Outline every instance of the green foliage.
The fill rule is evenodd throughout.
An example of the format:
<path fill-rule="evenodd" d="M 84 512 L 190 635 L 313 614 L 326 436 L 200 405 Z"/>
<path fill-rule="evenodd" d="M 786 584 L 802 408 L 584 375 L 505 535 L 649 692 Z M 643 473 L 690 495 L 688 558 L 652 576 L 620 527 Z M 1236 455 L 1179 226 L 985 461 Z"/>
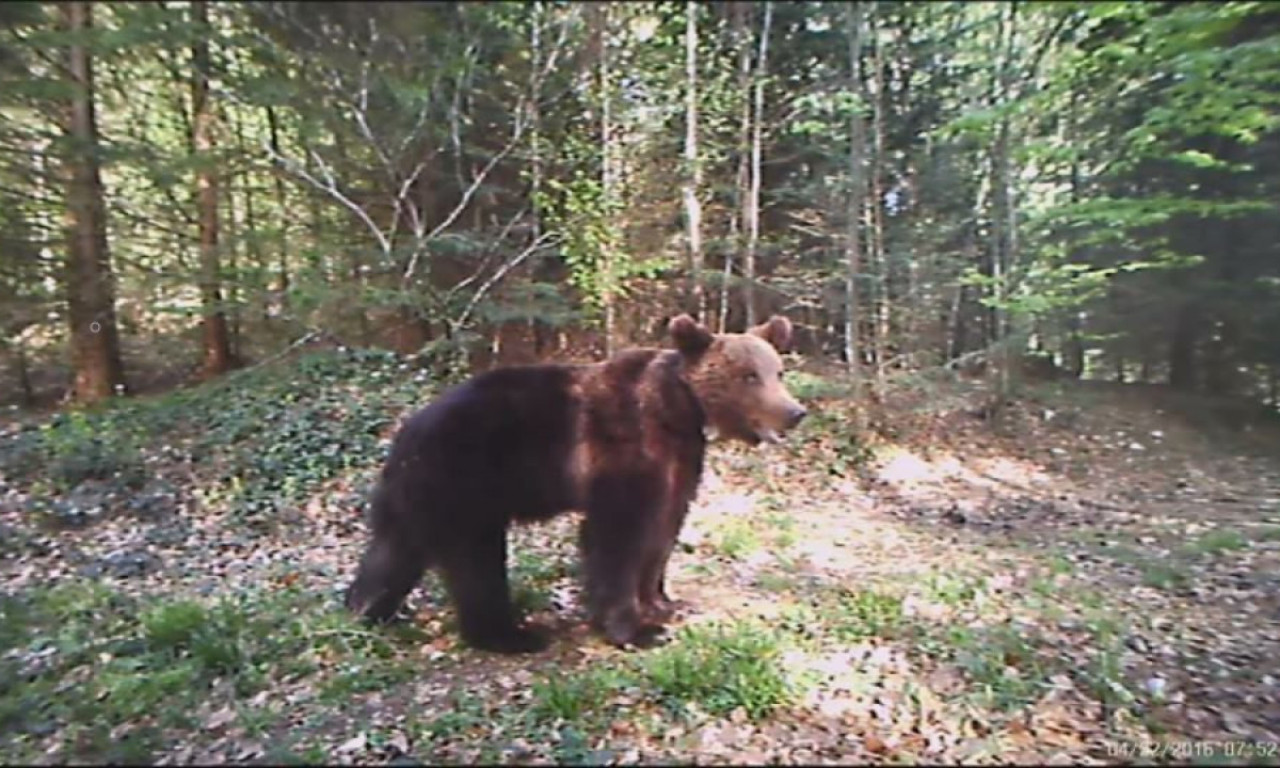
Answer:
<path fill-rule="evenodd" d="M 829 614 L 828 621 L 837 637 L 854 640 L 873 637 L 888 638 L 895 636 L 903 620 L 903 598 L 898 595 L 866 590 L 841 590 L 827 610 Z"/>
<path fill-rule="evenodd" d="M 790 678 L 782 663 L 783 646 L 777 633 L 758 624 L 739 624 L 683 629 L 672 643 L 655 651 L 644 660 L 643 671 L 647 683 L 652 686 L 665 704 L 677 711 L 691 704 L 712 715 L 723 716 L 741 707 L 751 719 L 759 719 L 788 704 L 797 693 L 796 682 Z"/>
<path fill-rule="evenodd" d="M 1244 537 L 1239 531 L 1230 529 L 1216 529 L 1205 534 L 1194 541 L 1188 544 L 1188 549 L 1193 553 L 1213 556 L 1226 552 L 1242 549 L 1248 545 Z"/>
<path fill-rule="evenodd" d="M 135 760 L 145 760 L 171 740 L 172 730 L 201 727 L 195 715 L 218 694 L 217 681 L 231 682 L 233 700 L 213 701 L 212 710 L 229 707 L 269 685 L 322 671 L 322 661 L 340 652 L 342 662 L 321 678 L 320 696 L 346 701 L 352 692 L 379 689 L 420 673 L 421 660 L 412 650 L 422 637 L 395 638 L 367 632 L 348 614 L 299 589 L 275 589 L 223 595 L 215 601 L 137 598 L 94 585 L 68 583 L 50 588 L 38 588 L 20 597 L 0 596 L 0 644 L 8 651 L 0 661 L 0 732 L 9 746 L 3 754 L 11 761 L 41 744 L 36 734 L 60 731 L 66 758 L 120 757 L 125 751 Z M 159 727 L 132 727 L 125 743 L 110 735 L 121 725 L 153 720 Z"/>
<path fill-rule="evenodd" d="M 611 696 L 623 687 L 627 682 L 625 674 L 605 667 L 569 675 L 549 675 L 535 682 L 532 687 L 532 699 L 530 713 L 535 722 L 572 722 L 602 713 Z"/>
<path fill-rule="evenodd" d="M 990 705 L 1005 710 L 1023 707 L 1036 699 L 1047 687 L 1048 672 L 1036 650 L 1041 643 L 1029 635 L 1029 628 L 1006 624 L 999 624 L 985 629 L 969 642 L 962 643 L 956 650 L 955 658 L 958 665 L 978 687 L 978 696 Z"/>
<path fill-rule="evenodd" d="M 218 382 L 156 398 L 116 402 L 95 411 L 60 414 L 39 428 L 6 436 L 0 444 L 0 469 L 28 486 L 49 478 L 62 493 L 92 478 L 135 489 L 144 484 L 147 458 L 137 446 L 152 445 L 158 459 L 187 458 L 210 482 L 204 491 L 207 502 L 227 504 L 232 512 L 253 520 L 270 521 L 276 511 L 301 499 L 338 474 L 375 465 L 383 449 L 382 439 L 400 413 L 424 403 L 431 383 L 422 370 L 415 373 L 395 355 L 382 352 L 350 351 L 304 355 L 293 366 L 247 371 Z"/>

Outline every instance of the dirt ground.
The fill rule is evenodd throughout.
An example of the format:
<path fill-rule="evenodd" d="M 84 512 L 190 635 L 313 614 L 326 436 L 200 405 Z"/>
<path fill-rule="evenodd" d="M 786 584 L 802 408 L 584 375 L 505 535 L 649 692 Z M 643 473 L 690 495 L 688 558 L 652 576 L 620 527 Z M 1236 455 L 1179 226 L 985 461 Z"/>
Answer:
<path fill-rule="evenodd" d="M 82 654 L 45 676 L 0 678 L 1 759 L 43 762 L 96 760 L 118 754 L 101 745 L 146 732 L 141 758 L 158 763 L 315 761 L 358 762 L 794 763 L 939 762 L 1132 763 L 1280 763 L 1280 440 L 1274 426 L 1234 425 L 1202 402 L 1176 398 L 1160 389 L 1071 383 L 1034 387 L 991 423 L 977 416 L 963 391 L 919 390 L 873 415 L 844 398 L 811 395 L 813 417 L 787 444 L 760 449 L 713 446 L 704 485 L 672 564 L 668 590 L 686 603 L 668 646 L 648 653 L 616 650 L 587 633 L 578 599 L 572 517 L 513 534 L 513 578 L 534 618 L 555 628 L 556 642 L 546 654 L 510 659 L 460 648 L 435 577 L 414 596 L 414 625 L 400 633 L 360 628 L 334 616 L 363 544 L 362 495 L 375 463 L 333 478 L 267 530 L 247 527 L 171 469 L 153 470 L 174 480 L 175 512 L 158 519 L 119 515 L 73 530 L 37 529 L 21 511 L 27 491 L 6 487 L 0 525 L 12 544 L 0 564 L 0 589 L 13 600 L 60 584 L 89 582 L 143 607 L 168 600 L 211 603 L 250 594 L 244 615 L 300 640 L 286 651 L 244 650 L 260 672 L 249 686 L 245 669 L 201 677 L 200 695 L 181 700 L 185 718 L 103 709 L 116 725 L 94 742 L 89 709 L 51 706 L 45 720 L 30 714 L 77 685 L 98 693 L 100 707 L 117 707 L 119 649 Z M 18 627 L 25 619 L 11 608 L 4 657 L 15 670 L 70 652 Z M 107 615 L 96 609 L 76 615 L 92 637 L 107 633 Z M 266 649 L 267 638 L 245 633 L 241 648 Z M 139 632 L 124 615 L 110 632 Z M 292 602 L 262 596 L 284 590 Z"/>

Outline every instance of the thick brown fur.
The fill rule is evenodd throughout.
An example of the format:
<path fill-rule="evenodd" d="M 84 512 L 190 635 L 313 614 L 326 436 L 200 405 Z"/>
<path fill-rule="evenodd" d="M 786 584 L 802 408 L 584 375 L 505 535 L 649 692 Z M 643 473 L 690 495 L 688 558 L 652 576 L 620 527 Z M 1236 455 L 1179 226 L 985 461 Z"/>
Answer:
<path fill-rule="evenodd" d="M 685 315 L 668 324 L 675 350 L 631 349 L 595 365 L 542 365 L 489 371 L 450 391 L 408 419 L 396 436 L 372 500 L 371 539 L 346 598 L 347 607 L 373 621 L 389 621 L 428 567 L 439 569 L 456 607 L 463 639 L 474 647 L 503 652 L 531 652 L 545 647 L 545 636 L 535 628 L 521 624 L 511 604 L 507 574 L 507 529 L 512 523 L 542 521 L 571 510 L 585 511 L 580 533 L 588 609 L 594 626 L 614 644 L 648 646 L 659 640 L 675 605 L 666 594 L 664 580 L 667 563 L 701 478 L 708 426 L 723 437 L 759 444 L 795 425 L 805 413 L 782 386 L 780 352 L 790 343 L 790 322 L 779 316 L 743 334 L 714 335 Z"/>

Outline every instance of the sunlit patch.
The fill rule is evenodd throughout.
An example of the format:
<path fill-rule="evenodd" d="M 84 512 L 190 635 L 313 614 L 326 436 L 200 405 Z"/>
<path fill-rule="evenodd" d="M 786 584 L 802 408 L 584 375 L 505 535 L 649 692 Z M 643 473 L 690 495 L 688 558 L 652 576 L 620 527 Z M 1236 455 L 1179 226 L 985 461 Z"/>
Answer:
<path fill-rule="evenodd" d="M 938 472 L 932 464 L 909 452 L 897 452 L 884 464 L 877 469 L 877 478 L 885 482 L 894 483 L 909 483 L 918 482 L 938 478 Z"/>

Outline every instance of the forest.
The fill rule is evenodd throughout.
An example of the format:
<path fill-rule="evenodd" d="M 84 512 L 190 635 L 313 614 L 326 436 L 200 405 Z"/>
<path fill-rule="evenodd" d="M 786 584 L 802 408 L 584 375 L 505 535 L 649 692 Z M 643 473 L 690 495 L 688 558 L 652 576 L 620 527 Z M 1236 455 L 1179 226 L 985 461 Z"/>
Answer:
<path fill-rule="evenodd" d="M 749 2 L 121 2 L 0 2 L 0 760 L 7 762 L 736 762 L 1280 762 L 1280 334 L 1280 209 L 1280 4 L 1256 1 Z M 812 415 L 783 446 L 712 446 L 705 482 L 673 562 L 673 587 L 693 605 L 671 644 L 637 655 L 602 646 L 581 625 L 571 520 L 513 533 L 512 576 L 523 607 L 562 629 L 553 649 L 537 660 L 496 658 L 457 646 L 442 585 L 424 579 L 410 626 L 372 631 L 341 612 L 339 592 L 359 558 L 367 496 L 398 422 L 449 386 L 495 366 L 601 361 L 630 346 L 668 346 L 667 321 L 684 312 L 723 334 L 784 314 L 796 329 L 785 376 Z"/>

